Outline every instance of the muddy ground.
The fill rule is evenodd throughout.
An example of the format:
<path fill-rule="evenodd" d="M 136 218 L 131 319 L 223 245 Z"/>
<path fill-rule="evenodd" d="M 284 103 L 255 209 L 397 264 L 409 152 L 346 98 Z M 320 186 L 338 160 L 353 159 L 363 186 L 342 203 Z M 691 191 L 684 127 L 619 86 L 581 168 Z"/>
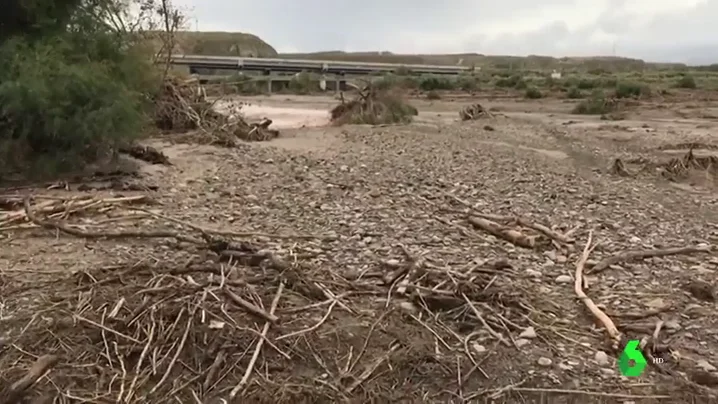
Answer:
<path fill-rule="evenodd" d="M 441 101 L 413 100 L 420 112 L 415 124 L 399 126 L 328 126 L 325 112 L 337 101 L 330 97 L 281 96 L 244 98 L 248 118 L 270 117 L 283 132 L 279 139 L 230 149 L 153 140 L 148 142 L 168 155 L 172 166 L 143 164 L 134 178 L 59 183 L 50 188 L 7 189 L 0 224 L 0 332 L 5 335 L 0 354 L 0 370 L 6 384 L 19 379 L 40 355 L 56 355 L 54 367 L 38 381 L 33 394 L 57 398 L 57 402 L 148 402 L 219 403 L 230 397 L 242 403 L 424 402 L 589 403 L 714 402 L 718 383 L 718 321 L 712 289 L 718 267 L 718 257 L 711 247 L 718 237 L 718 200 L 712 166 L 669 178 L 659 171 L 664 163 L 687 152 L 687 143 L 701 143 L 695 155 L 711 156 L 718 102 L 689 99 L 641 104 L 620 121 L 570 115 L 570 101 L 446 96 Z M 639 377 L 621 377 L 617 363 L 618 353 L 604 327 L 576 296 L 574 276 L 589 235 L 598 246 L 589 253 L 583 290 L 628 339 L 645 339 L 655 360 Z M 670 247 L 694 247 L 687 253 L 627 261 L 602 261 L 626 250 L 666 251 Z M 477 101 L 494 112 L 494 118 L 459 123 L 457 109 Z M 485 232 L 486 219 L 527 237 L 511 242 Z M 630 175 L 619 175 L 609 170 L 617 157 L 628 163 Z M 23 215 L 22 197 L 34 194 L 30 223 Z"/>

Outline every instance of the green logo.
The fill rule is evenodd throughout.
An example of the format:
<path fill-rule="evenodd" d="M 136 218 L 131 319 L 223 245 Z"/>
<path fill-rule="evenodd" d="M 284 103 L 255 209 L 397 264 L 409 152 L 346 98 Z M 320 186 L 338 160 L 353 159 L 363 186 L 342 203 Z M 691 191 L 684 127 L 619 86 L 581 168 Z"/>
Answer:
<path fill-rule="evenodd" d="M 647 365 L 647 362 L 642 352 L 638 349 L 640 341 L 638 340 L 629 340 L 618 361 L 618 366 L 622 375 L 628 377 L 636 377 L 641 375 L 644 371 Z"/>

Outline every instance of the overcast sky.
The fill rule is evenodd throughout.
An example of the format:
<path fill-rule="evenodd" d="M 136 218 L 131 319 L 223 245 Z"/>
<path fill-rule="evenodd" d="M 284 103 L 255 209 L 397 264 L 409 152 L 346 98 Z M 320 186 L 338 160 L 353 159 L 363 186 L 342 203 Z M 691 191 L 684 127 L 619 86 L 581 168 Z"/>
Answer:
<path fill-rule="evenodd" d="M 701 63 L 718 62 L 718 0 L 454 0 L 195 0 L 174 0 L 176 5 L 182 7 L 202 31 L 234 31 L 254 33 L 281 52 L 306 52 L 327 50 L 366 51 L 386 50 L 396 53 L 449 53 L 474 52 L 483 54 L 573 56 L 613 55 L 624 56 L 646 58 L 650 60 Z"/>

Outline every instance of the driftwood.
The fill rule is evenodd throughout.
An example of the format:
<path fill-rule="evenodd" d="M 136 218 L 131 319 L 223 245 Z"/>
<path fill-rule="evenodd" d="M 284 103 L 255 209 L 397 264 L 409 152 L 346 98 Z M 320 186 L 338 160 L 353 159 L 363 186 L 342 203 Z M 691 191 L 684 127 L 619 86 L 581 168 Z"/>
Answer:
<path fill-rule="evenodd" d="M 27 389 L 36 383 L 44 374 L 50 370 L 59 362 L 59 358 L 54 355 L 46 355 L 37 359 L 33 365 L 23 377 L 0 391 L 0 404 L 19 404 L 27 392 Z"/>
<path fill-rule="evenodd" d="M 520 232 L 498 224 L 487 219 L 476 217 L 470 217 L 468 220 L 471 225 L 476 228 L 484 231 L 518 246 L 526 248 L 534 248 L 536 245 L 536 236 L 527 236 Z"/>
<path fill-rule="evenodd" d="M 126 154 L 132 157 L 146 162 L 152 164 L 172 165 L 171 164 L 168 157 L 163 153 L 152 147 L 134 144 L 129 146 L 121 147 L 118 152 Z"/>
<path fill-rule="evenodd" d="M 590 254 L 597 245 L 591 246 L 592 238 L 592 232 L 589 232 L 589 236 L 581 256 L 577 262 L 576 267 L 574 285 L 575 295 L 581 300 L 597 321 L 601 323 L 606 330 L 609 336 L 614 342 L 616 347 L 620 344 L 621 334 L 611 319 L 587 296 L 583 290 L 583 270 Z"/>
<path fill-rule="evenodd" d="M 691 247 L 677 247 L 660 249 L 646 250 L 634 250 L 624 251 L 615 255 L 605 258 L 599 262 L 591 269 L 590 273 L 596 273 L 605 270 L 611 266 L 619 263 L 645 259 L 653 257 L 659 257 L 675 255 L 710 252 L 711 248 L 708 246 L 699 246 Z"/>
<path fill-rule="evenodd" d="M 487 118 L 491 118 L 494 116 L 480 104 L 476 103 L 463 108 L 459 112 L 460 119 L 463 121 L 475 120 L 483 117 Z"/>

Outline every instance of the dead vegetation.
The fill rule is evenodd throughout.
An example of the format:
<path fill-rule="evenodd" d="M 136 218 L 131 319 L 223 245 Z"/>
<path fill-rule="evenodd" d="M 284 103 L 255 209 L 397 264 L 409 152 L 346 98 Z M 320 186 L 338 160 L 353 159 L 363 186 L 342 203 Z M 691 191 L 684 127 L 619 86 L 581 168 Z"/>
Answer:
<path fill-rule="evenodd" d="M 358 91 L 356 98 L 346 102 L 342 93 L 341 103 L 336 106 L 330 111 L 331 117 L 331 122 L 336 125 L 353 124 L 367 124 L 374 125 L 404 123 L 410 123 L 414 116 L 418 115 L 418 111 L 414 107 L 407 103 L 399 91 L 395 89 L 388 90 L 369 84 L 363 89 Z"/>
<path fill-rule="evenodd" d="M 194 142 L 205 144 L 214 144 L 229 147 L 235 147 L 238 141 L 265 141 L 273 139 L 279 136 L 279 132 L 268 128 L 272 121 L 267 119 L 259 123 L 247 123 L 241 115 L 241 105 L 230 105 L 226 114 L 217 111 L 217 101 L 212 102 L 208 101 L 203 89 L 196 79 L 185 80 L 170 76 L 164 82 L 163 89 L 155 99 L 154 120 L 157 127 L 164 131 L 179 134 L 177 138 L 186 138 Z"/>
<path fill-rule="evenodd" d="M 203 227 L 163 214 L 150 196 L 109 198 L 4 197 L 1 204 L 7 211 L 0 219 L 0 232 L 41 230 L 81 239 L 116 242 L 166 240 L 166 258 L 80 270 L 54 277 L 51 290 L 41 282 L 1 284 L 4 296 L 14 296 L 13 303 L 5 306 L 4 329 L 12 331 L 0 348 L 0 386 L 8 397 L 28 396 L 40 400 L 147 403 L 170 397 L 181 402 L 208 402 L 236 398 L 256 402 L 339 402 L 355 400 L 413 401 L 432 393 L 434 402 L 466 401 L 522 394 L 551 394 L 551 389 L 532 387 L 528 378 L 499 388 L 482 386 L 481 380 L 492 377 L 484 369 L 487 343 L 495 344 L 491 350 L 515 350 L 536 336 L 536 331 L 562 334 L 543 319 L 549 302 L 531 292 L 515 266 L 507 259 L 486 259 L 447 266 L 413 247 L 397 244 L 390 259 L 383 259 L 352 276 L 317 265 L 318 258 L 342 245 L 337 235 L 243 233 Z M 483 233 L 529 251 L 569 251 L 583 233 L 579 227 L 566 230 L 523 217 L 492 214 L 476 210 L 470 202 L 447 193 L 446 204 L 437 208 Z M 628 338 L 643 338 L 642 350 L 650 358 L 667 353 L 659 324 L 651 335 L 620 326 L 587 296 L 583 271 L 595 246 L 591 232 L 576 265 L 575 293 L 613 342 L 608 350 L 617 356 Z M 710 246 L 691 246 L 616 253 L 591 264 L 591 275 L 621 263 L 661 256 L 711 252 Z M 607 399 L 642 396 L 593 391 L 563 390 L 563 394 L 589 395 Z M 702 392 L 700 383 L 672 372 L 686 390 Z M 459 221 L 437 217 L 438 221 L 469 235 L 470 230 Z M 98 220 L 96 215 L 108 215 L 112 219 Z"/>
<path fill-rule="evenodd" d="M 655 175 L 657 174 L 666 179 L 673 182 L 695 181 L 699 179 L 702 184 L 711 186 L 715 185 L 718 174 L 718 157 L 711 155 L 699 156 L 694 153 L 694 148 L 691 147 L 687 153 L 680 157 L 671 158 L 670 160 L 659 161 L 643 158 L 635 158 L 624 162 L 621 158 L 616 158 L 609 169 L 609 173 L 624 177 L 635 177 L 642 174 Z"/>
<path fill-rule="evenodd" d="M 490 118 L 493 116 L 490 111 L 489 111 L 479 104 L 473 104 L 463 108 L 459 112 L 459 116 L 462 121 L 466 121 L 479 119 L 484 118 Z"/>

